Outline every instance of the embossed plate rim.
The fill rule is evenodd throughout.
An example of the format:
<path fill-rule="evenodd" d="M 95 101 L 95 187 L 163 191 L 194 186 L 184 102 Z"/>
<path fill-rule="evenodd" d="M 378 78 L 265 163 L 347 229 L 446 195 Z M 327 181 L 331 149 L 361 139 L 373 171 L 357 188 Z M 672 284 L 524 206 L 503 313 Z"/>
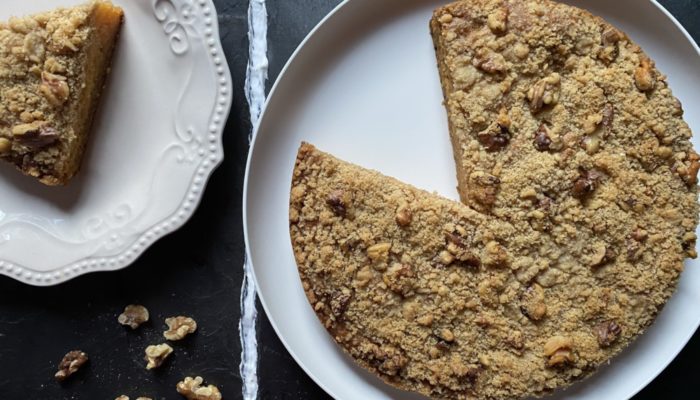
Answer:
<path fill-rule="evenodd" d="M 117 253 L 107 256 L 93 256 L 89 255 L 50 271 L 45 271 L 31 266 L 5 260 L 0 256 L 0 274 L 34 286 L 47 286 L 56 285 L 90 272 L 111 271 L 125 268 L 132 263 L 155 242 L 183 226 L 193 215 L 202 198 L 206 186 L 211 175 L 223 160 L 223 132 L 232 104 L 232 79 L 219 35 L 217 12 L 212 0 L 148 0 L 152 9 L 154 23 L 161 25 L 173 53 L 179 55 L 186 53 L 191 45 L 180 29 L 186 30 L 191 10 L 201 15 L 201 20 L 192 22 L 198 24 L 201 46 L 214 75 L 211 95 L 213 108 L 206 110 L 207 120 L 206 126 L 200 126 L 203 135 L 189 138 L 190 141 L 199 140 L 203 146 L 199 162 L 193 165 L 192 177 L 177 208 L 171 213 L 133 235 L 133 239 Z M 176 20 L 169 19 L 171 11 L 176 14 L 183 8 L 190 8 L 181 15 L 174 15 Z M 186 135 L 192 134 L 188 128 Z M 182 93 L 184 98 L 186 87 Z"/>

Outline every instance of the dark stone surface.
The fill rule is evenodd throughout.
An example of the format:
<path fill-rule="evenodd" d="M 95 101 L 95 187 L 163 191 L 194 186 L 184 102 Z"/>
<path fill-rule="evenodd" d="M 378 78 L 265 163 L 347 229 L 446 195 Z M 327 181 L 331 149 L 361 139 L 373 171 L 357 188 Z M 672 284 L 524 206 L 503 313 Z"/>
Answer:
<path fill-rule="evenodd" d="M 219 387 L 227 400 L 242 398 L 239 373 L 240 347 L 238 336 L 239 300 L 244 249 L 241 220 L 241 197 L 250 122 L 243 90 L 248 51 L 247 30 L 247 0 L 216 0 L 223 42 L 233 77 L 234 101 L 225 136 L 226 160 L 213 176 L 200 207 L 191 221 L 182 229 L 158 242 L 131 267 L 119 272 L 91 274 L 54 288 L 33 288 L 0 276 L 0 400 L 114 399 L 118 394 L 146 395 L 156 399 L 179 399 L 174 390 L 175 383 L 185 375 L 200 374 Z M 264 314 L 260 314 L 259 332 L 260 354 L 260 399 L 328 399 L 327 395 L 299 368 L 280 343 Z M 298 44 L 320 19 L 337 4 L 339 0 L 268 0 L 270 67 L 270 85 Z M 700 335 L 696 334 L 676 360 L 635 399 L 689 399 L 700 390 L 694 361 L 700 354 Z M 192 315 L 200 322 L 198 334 L 174 345 L 177 354 L 155 373 L 144 370 L 143 351 L 147 345 L 162 342 L 163 318 L 178 314 Z M 87 368 L 64 385 L 57 384 L 52 377 L 58 362 L 66 351 L 79 348 L 89 353 L 91 361 Z M 660 0 L 698 41 L 700 37 L 700 4 L 695 0 Z M 128 303 L 142 303 L 150 308 L 152 321 L 134 333 L 116 324 L 116 317 Z"/>

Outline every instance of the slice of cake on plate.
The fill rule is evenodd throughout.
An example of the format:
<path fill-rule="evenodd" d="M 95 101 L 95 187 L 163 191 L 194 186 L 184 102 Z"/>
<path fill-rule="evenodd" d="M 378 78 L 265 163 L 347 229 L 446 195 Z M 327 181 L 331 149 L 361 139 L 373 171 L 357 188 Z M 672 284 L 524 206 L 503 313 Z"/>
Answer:
<path fill-rule="evenodd" d="M 123 11 L 109 2 L 99 0 L 71 8 L 64 8 L 23 18 L 13 18 L 0 25 L 0 158 L 14 165 L 25 174 L 36 178 L 46 185 L 65 185 L 79 169 L 99 99 L 110 68 L 112 56 L 123 20 Z"/>

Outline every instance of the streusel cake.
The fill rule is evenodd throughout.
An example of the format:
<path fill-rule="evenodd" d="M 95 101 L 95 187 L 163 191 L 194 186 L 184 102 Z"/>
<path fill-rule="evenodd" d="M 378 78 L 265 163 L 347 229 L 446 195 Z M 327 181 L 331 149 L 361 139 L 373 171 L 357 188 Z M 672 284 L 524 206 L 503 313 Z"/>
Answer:
<path fill-rule="evenodd" d="M 23 18 L 13 18 L 0 26 L 0 158 L 13 164 L 24 173 L 38 179 L 46 185 L 65 185 L 79 169 L 96 108 L 111 62 L 112 55 L 123 19 L 123 11 L 107 1 L 96 0 L 73 8 L 64 8 Z"/>

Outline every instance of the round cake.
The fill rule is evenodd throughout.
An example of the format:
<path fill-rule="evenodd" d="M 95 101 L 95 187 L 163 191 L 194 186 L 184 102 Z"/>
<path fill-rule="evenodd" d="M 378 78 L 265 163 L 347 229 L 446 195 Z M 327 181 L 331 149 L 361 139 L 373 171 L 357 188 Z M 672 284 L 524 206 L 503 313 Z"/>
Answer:
<path fill-rule="evenodd" d="M 690 142 L 692 133 L 683 119 L 683 109 L 652 61 L 625 34 L 584 10 L 545 0 L 467 0 L 436 9 L 431 24 L 446 105 L 462 203 L 454 202 L 342 161 L 305 144 L 300 149 L 293 177 L 290 205 L 291 238 L 300 276 L 311 305 L 336 342 L 357 362 L 393 386 L 441 399 L 513 399 L 541 396 L 586 377 L 615 356 L 647 328 L 675 290 L 686 257 L 696 258 L 697 178 L 700 161 Z"/>

